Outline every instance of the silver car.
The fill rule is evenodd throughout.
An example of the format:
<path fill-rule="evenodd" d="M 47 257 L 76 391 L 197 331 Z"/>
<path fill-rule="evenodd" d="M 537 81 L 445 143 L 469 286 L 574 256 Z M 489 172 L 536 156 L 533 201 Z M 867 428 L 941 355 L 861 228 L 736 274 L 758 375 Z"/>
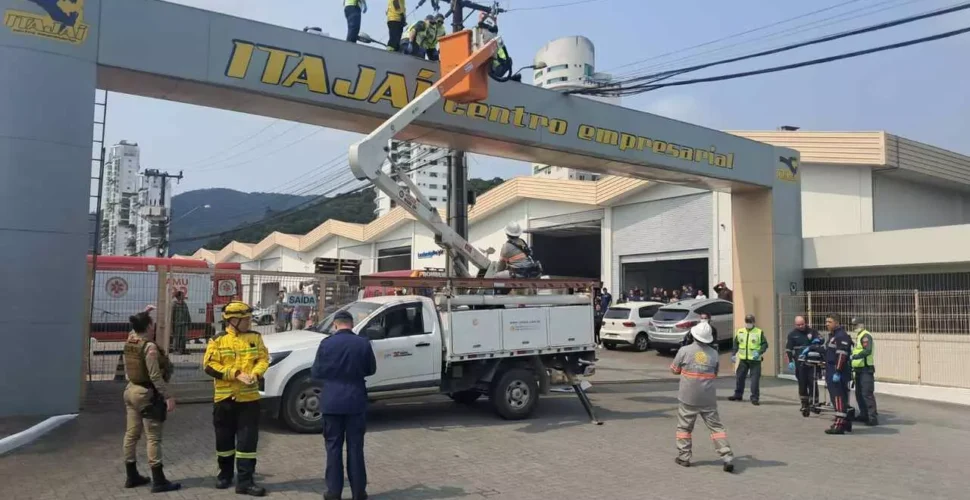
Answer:
<path fill-rule="evenodd" d="M 715 344 L 730 343 L 732 338 L 733 322 L 733 303 L 716 298 L 708 299 L 690 299 L 668 304 L 660 308 L 651 319 L 647 329 L 650 345 L 661 353 L 668 353 L 682 346 L 689 329 L 699 322 L 701 313 L 706 313 L 710 315 L 710 321 L 715 337 Z"/>

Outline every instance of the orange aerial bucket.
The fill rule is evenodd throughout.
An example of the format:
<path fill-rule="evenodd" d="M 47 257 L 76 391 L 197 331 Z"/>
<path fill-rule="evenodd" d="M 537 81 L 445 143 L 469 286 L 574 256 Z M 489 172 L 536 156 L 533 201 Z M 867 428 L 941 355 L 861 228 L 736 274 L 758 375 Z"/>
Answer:
<path fill-rule="evenodd" d="M 440 91 L 445 98 L 455 102 L 466 103 L 484 100 L 488 95 L 488 62 L 497 50 L 497 42 L 493 40 L 477 51 L 473 53 L 471 30 L 462 30 L 439 39 L 440 71 L 442 80 L 439 85 Z"/>

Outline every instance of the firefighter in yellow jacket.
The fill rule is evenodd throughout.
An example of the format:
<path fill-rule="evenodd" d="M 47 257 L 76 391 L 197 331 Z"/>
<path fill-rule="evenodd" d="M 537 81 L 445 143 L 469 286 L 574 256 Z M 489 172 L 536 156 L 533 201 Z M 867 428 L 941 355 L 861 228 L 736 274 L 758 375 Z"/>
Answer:
<path fill-rule="evenodd" d="M 234 462 L 237 472 L 236 493 L 254 496 L 265 496 L 265 489 L 255 484 L 253 478 L 255 468 L 258 437 L 258 424 L 260 415 L 258 381 L 269 367 L 269 356 L 260 334 L 251 330 L 252 308 L 243 302 L 233 301 L 226 305 L 222 315 L 226 325 L 224 332 L 217 336 L 208 344 L 203 360 L 204 372 L 214 378 L 214 403 L 213 420 L 216 437 L 217 460 L 219 467 L 217 488 L 226 489 L 232 486 Z"/>

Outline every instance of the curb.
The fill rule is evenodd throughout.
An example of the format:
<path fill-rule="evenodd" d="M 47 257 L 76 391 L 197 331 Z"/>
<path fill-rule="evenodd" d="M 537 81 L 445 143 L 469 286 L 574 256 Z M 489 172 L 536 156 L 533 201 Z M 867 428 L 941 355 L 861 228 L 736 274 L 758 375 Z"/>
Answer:
<path fill-rule="evenodd" d="M 65 423 L 77 417 L 77 414 L 69 414 L 51 417 L 31 427 L 20 432 L 6 437 L 0 440 L 0 456 L 32 442 Z"/>

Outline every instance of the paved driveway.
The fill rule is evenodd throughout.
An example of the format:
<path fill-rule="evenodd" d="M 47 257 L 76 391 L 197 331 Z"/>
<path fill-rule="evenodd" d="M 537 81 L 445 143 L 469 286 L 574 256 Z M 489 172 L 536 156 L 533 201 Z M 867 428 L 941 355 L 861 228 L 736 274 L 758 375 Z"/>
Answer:
<path fill-rule="evenodd" d="M 533 420 L 506 423 L 491 414 L 484 403 L 466 408 L 439 397 L 378 404 L 371 409 L 366 449 L 373 499 L 452 499 L 492 498 L 514 500 L 546 499 L 741 498 L 845 498 L 849 490 L 854 498 L 902 499 L 923 498 L 965 498 L 966 473 L 970 428 L 964 408 L 883 397 L 880 401 L 886 425 L 876 428 L 859 427 L 854 435 L 835 437 L 822 434 L 828 420 L 801 417 L 793 400 L 794 386 L 784 381 L 767 380 L 761 406 L 721 401 L 722 416 L 739 460 L 737 474 L 723 473 L 702 427 L 696 431 L 695 466 L 687 470 L 673 465 L 676 392 L 675 381 L 628 384 L 598 384 L 591 393 L 605 426 L 589 426 L 578 402 L 571 394 L 546 397 Z M 181 492 L 151 496 L 147 489 L 124 490 L 120 448 L 123 429 L 122 411 L 90 411 L 34 444 L 0 458 L 0 482 L 3 499 L 237 498 L 235 494 L 213 489 L 214 459 L 210 404 L 179 406 L 166 428 L 165 454 L 169 476 L 186 484 Z M 320 436 L 292 434 L 272 422 L 265 422 L 259 449 L 258 478 L 270 491 L 271 498 L 321 498 L 324 455 Z M 730 380 L 720 380 L 722 399 L 730 394 Z"/>

